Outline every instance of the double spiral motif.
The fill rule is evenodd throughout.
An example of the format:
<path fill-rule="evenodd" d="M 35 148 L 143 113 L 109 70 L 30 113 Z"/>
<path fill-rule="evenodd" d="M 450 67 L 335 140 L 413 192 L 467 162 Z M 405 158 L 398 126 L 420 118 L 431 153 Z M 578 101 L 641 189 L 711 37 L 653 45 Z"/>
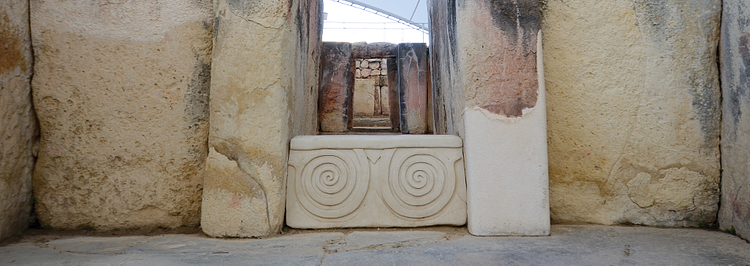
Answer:
<path fill-rule="evenodd" d="M 399 215 L 410 218 L 424 218 L 437 214 L 450 202 L 455 190 L 456 182 L 452 167 L 445 165 L 444 160 L 439 159 L 442 155 L 430 150 L 422 150 L 415 153 L 396 153 L 390 163 L 389 169 L 388 182 L 381 182 L 381 193 L 389 208 Z"/>
<path fill-rule="evenodd" d="M 333 219 L 343 217 L 357 210 L 365 197 L 368 186 L 369 168 L 361 165 L 355 154 L 354 158 L 343 152 L 331 150 L 324 152 L 304 163 L 295 187 L 300 204 L 311 213 L 319 217 Z"/>

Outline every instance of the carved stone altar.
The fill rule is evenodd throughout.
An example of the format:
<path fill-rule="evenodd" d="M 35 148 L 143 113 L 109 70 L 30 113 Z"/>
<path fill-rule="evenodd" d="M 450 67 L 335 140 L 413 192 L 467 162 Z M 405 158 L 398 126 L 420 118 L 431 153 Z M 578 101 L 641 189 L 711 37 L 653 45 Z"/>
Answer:
<path fill-rule="evenodd" d="M 300 136 L 292 139 L 288 167 L 286 220 L 289 227 L 298 228 L 373 227 L 408 227 L 438 225 L 462 225 L 466 223 L 466 188 L 461 138 L 456 136 L 420 135 L 340 135 L 336 136 Z"/>

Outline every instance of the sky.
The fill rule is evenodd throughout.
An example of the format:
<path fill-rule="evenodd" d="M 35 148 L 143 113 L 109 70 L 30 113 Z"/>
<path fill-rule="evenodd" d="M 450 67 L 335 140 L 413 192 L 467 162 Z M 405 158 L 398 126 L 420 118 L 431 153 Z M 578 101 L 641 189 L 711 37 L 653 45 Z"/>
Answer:
<path fill-rule="evenodd" d="M 324 22 L 323 41 L 342 42 L 389 42 L 393 43 L 416 42 L 429 42 L 428 35 L 397 22 L 358 8 L 353 7 L 330 0 L 324 0 L 324 11 L 327 17 Z M 417 23 L 427 23 L 428 19 L 427 15 L 426 0 L 359 0 L 360 2 L 383 9 L 407 19 L 411 17 L 418 3 L 420 3 L 412 20 Z"/>

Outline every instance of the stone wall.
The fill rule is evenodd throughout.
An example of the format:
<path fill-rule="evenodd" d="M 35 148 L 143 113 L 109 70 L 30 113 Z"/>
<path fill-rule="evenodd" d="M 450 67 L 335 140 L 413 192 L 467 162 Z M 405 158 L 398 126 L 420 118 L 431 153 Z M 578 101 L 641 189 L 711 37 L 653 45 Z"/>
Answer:
<path fill-rule="evenodd" d="M 723 171 L 721 188 L 722 192 L 721 210 L 719 216 L 720 228 L 726 230 L 733 230 L 741 237 L 750 240 L 750 166 L 747 161 L 750 156 L 750 102 L 750 2 L 739 0 L 724 0 L 723 5 L 721 44 L 720 50 L 723 103 L 722 136 L 722 163 Z"/>
<path fill-rule="evenodd" d="M 204 162 L 207 154 L 208 102 L 211 62 L 212 9 L 210 0 L 186 1 L 173 0 L 95 1 L 35 0 L 31 3 L 31 27 L 35 59 L 34 77 L 32 82 L 34 101 L 41 129 L 39 156 L 34 173 L 34 196 L 37 201 L 36 210 L 42 225 L 62 229 L 86 227 L 101 230 L 136 228 L 195 226 L 199 225 Z"/>
<path fill-rule="evenodd" d="M 387 79 L 387 59 L 355 59 L 355 83 L 353 103 L 355 116 L 362 116 L 366 117 L 375 116 L 389 116 L 388 80 Z"/>
<path fill-rule="evenodd" d="M 722 4 L 720 0 L 673 0 L 663 1 L 641 0 L 617 0 L 595 3 L 583 0 L 547 0 L 543 20 L 546 86 L 548 91 L 548 121 L 551 218 L 555 222 L 583 222 L 605 224 L 619 224 L 628 223 L 657 226 L 697 226 L 700 222 L 711 223 L 715 221 L 719 202 L 719 146 L 720 96 L 716 53 Z"/>
<path fill-rule="evenodd" d="M 9 0 L 0 3 L 0 214 L 0 240 L 17 233 L 28 227 L 31 208 L 31 185 L 35 156 L 35 150 L 38 132 L 31 96 L 30 78 L 32 73 L 32 59 L 29 23 L 29 6 L 27 0 Z"/>
<path fill-rule="evenodd" d="M 215 5 L 215 26 L 211 91 L 211 106 L 210 153 L 208 157 L 203 202 L 201 228 L 209 236 L 240 237 L 266 236 L 280 231 L 283 224 L 285 203 L 286 171 L 290 139 L 296 135 L 317 133 L 317 74 L 321 43 L 319 38 L 322 27 L 322 8 L 320 2 L 309 0 L 288 1 L 284 0 L 260 1 L 218 0 Z"/>

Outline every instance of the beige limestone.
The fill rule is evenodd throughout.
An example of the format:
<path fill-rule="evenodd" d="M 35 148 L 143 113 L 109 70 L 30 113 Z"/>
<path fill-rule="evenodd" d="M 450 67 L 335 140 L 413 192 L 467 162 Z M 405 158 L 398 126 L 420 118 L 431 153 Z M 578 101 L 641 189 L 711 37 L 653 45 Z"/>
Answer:
<path fill-rule="evenodd" d="M 137 228 L 195 226 L 199 224 L 204 162 L 207 156 L 208 98 L 212 30 L 211 1 L 82 1 L 41 0 L 31 2 L 31 25 L 36 64 L 32 83 L 35 107 L 39 118 L 41 133 L 40 151 L 34 174 L 34 195 L 37 201 L 36 210 L 42 224 L 63 229 L 93 227 L 98 230 Z"/>
<path fill-rule="evenodd" d="M 30 81 L 32 70 L 32 63 L 31 44 L 29 28 L 29 8 L 28 1 L 22 0 L 13 0 L 0 2 L 0 214 L 0 240 L 24 230 L 29 224 L 30 211 L 32 206 L 31 197 L 31 184 L 35 158 L 38 129 L 32 103 Z"/>
<path fill-rule="evenodd" d="M 289 163 L 289 174 L 287 188 L 287 225 L 296 228 L 377 227 L 409 227 L 445 224 L 450 225 L 463 225 L 466 221 L 466 190 L 461 138 L 456 136 L 414 135 L 350 135 L 346 136 L 299 136 L 292 139 Z"/>
<path fill-rule="evenodd" d="M 716 56 L 721 5 L 719 0 L 624 1 L 618 0 L 594 3 L 582 0 L 549 0 L 543 9 L 544 57 L 548 105 L 551 215 L 554 222 L 584 222 L 606 224 L 629 223 L 660 226 L 695 226 L 702 222 L 714 222 L 718 208 L 719 156 L 719 88 Z"/>
<path fill-rule="evenodd" d="M 376 90 L 377 77 L 370 77 L 372 78 L 356 79 L 355 81 L 353 101 L 354 111 L 354 116 L 371 116 L 374 114 L 375 102 L 375 95 L 374 91 Z"/>
<path fill-rule="evenodd" d="M 296 135 L 317 133 L 317 68 L 320 51 L 321 7 L 317 1 L 253 1 L 219 0 L 214 5 L 216 28 L 214 43 L 211 86 L 211 125 L 209 143 L 211 151 L 207 164 L 201 221 L 201 227 L 206 234 L 217 237 L 258 237 L 273 234 L 279 231 L 283 225 L 289 140 Z"/>

